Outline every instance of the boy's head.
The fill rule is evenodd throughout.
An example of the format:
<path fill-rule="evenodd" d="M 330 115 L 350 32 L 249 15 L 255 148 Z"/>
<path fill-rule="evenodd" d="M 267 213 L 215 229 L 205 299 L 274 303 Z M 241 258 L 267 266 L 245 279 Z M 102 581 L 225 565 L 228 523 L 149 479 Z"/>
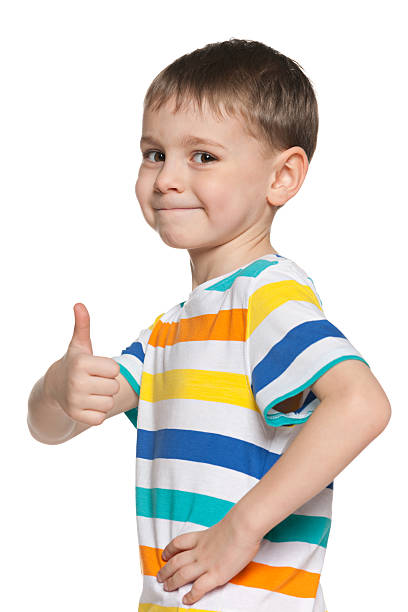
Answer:
<path fill-rule="evenodd" d="M 313 87 L 297 63 L 260 42 L 232 39 L 219 43 L 212 43 L 179 58 L 158 74 L 145 95 L 141 147 L 143 157 L 136 185 L 136 194 L 146 220 L 169 246 L 197 252 L 228 244 L 235 247 L 269 242 L 270 227 L 276 211 L 300 189 L 315 150 L 318 130 L 318 112 Z"/>

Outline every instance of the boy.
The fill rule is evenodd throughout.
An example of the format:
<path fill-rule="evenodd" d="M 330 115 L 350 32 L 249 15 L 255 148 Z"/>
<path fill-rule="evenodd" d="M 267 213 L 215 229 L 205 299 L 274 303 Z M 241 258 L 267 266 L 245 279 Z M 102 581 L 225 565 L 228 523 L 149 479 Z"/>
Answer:
<path fill-rule="evenodd" d="M 139 612 L 192 609 L 228 612 L 326 612 L 320 579 L 331 523 L 333 480 L 387 425 L 391 412 L 389 401 L 366 361 L 336 326 L 327 320 L 312 279 L 293 261 L 277 252 L 270 244 L 270 227 L 275 214 L 301 187 L 315 149 L 318 127 L 317 103 L 312 86 L 297 63 L 257 41 L 233 40 L 210 44 L 176 60 L 156 77 L 146 93 L 141 144 L 142 160 L 135 191 L 145 219 L 168 246 L 189 250 L 193 289 L 186 299 L 155 318 L 121 354 L 112 359 L 92 355 L 88 312 L 82 304 L 75 304 L 75 330 L 67 352 L 36 384 L 29 399 L 28 425 L 33 436 L 44 443 L 60 443 L 122 411 L 137 429 L 136 468 L 136 513 L 143 581 Z"/>

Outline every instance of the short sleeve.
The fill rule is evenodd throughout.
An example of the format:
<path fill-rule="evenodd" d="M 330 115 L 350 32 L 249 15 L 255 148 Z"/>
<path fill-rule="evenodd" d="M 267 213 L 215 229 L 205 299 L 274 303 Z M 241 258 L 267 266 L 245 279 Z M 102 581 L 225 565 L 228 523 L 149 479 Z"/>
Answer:
<path fill-rule="evenodd" d="M 284 262 L 280 268 L 271 266 L 254 278 L 249 292 L 247 308 L 246 345 L 247 368 L 252 391 L 258 408 L 267 424 L 274 427 L 303 423 L 310 417 L 320 402 L 310 389 L 311 385 L 329 369 L 343 360 L 352 359 L 360 360 L 369 365 L 358 351 L 335 325 L 327 320 L 313 282 L 300 267 Z M 279 412 L 277 405 L 291 396 L 295 400 L 292 412 Z"/>
<path fill-rule="evenodd" d="M 141 383 L 147 345 L 152 331 L 155 324 L 161 315 L 159 315 L 149 327 L 141 330 L 137 338 L 130 345 L 123 349 L 120 355 L 111 357 L 120 365 L 120 372 L 132 387 L 139 397 L 140 393 Z M 138 406 L 125 412 L 124 413 L 137 429 L 137 424 Z"/>

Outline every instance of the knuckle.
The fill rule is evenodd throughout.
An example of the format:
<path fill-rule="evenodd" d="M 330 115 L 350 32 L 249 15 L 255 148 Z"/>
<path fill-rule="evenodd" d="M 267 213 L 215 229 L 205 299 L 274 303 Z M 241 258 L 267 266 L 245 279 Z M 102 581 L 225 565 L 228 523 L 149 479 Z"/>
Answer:
<path fill-rule="evenodd" d="M 113 368 L 113 374 L 115 377 L 119 375 L 120 373 L 120 367 L 118 363 L 114 360 L 112 358 Z"/>
<path fill-rule="evenodd" d="M 195 584 L 197 591 L 197 595 L 198 593 L 199 592 L 203 592 L 210 589 L 211 589 L 218 585 L 216 585 L 216 580 L 214 580 L 214 576 L 210 573 L 212 572 L 208 572 L 202 576 L 199 583 Z"/>
<path fill-rule="evenodd" d="M 172 571 L 182 571 L 181 565 L 182 561 L 183 560 L 180 560 L 178 555 L 177 555 L 171 560 L 173 561 L 172 566 Z"/>
<path fill-rule="evenodd" d="M 111 396 L 105 397 L 104 408 L 108 411 L 112 410 L 114 406 L 114 398 Z"/>

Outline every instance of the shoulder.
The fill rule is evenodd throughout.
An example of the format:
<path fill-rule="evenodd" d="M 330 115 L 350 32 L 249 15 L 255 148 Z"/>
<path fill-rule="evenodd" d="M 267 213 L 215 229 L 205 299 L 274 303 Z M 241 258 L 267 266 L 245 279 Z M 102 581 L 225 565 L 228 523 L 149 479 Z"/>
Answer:
<path fill-rule="evenodd" d="M 266 265 L 253 276 L 247 288 L 247 305 L 248 309 L 262 305 L 270 309 L 272 302 L 276 307 L 285 302 L 292 301 L 308 302 L 322 311 L 322 303 L 315 287 L 313 280 L 305 270 L 295 262 L 287 258 L 282 257 L 278 259 L 266 262 L 272 265 Z"/>
<path fill-rule="evenodd" d="M 291 279 L 304 282 L 305 283 L 309 283 L 311 279 L 306 270 L 293 260 L 282 256 L 281 257 L 266 262 L 271 265 L 265 265 L 259 270 L 259 274 L 254 275 L 255 280 L 259 280 L 260 284 L 265 281 L 270 282 L 275 277 L 278 279 Z"/>

